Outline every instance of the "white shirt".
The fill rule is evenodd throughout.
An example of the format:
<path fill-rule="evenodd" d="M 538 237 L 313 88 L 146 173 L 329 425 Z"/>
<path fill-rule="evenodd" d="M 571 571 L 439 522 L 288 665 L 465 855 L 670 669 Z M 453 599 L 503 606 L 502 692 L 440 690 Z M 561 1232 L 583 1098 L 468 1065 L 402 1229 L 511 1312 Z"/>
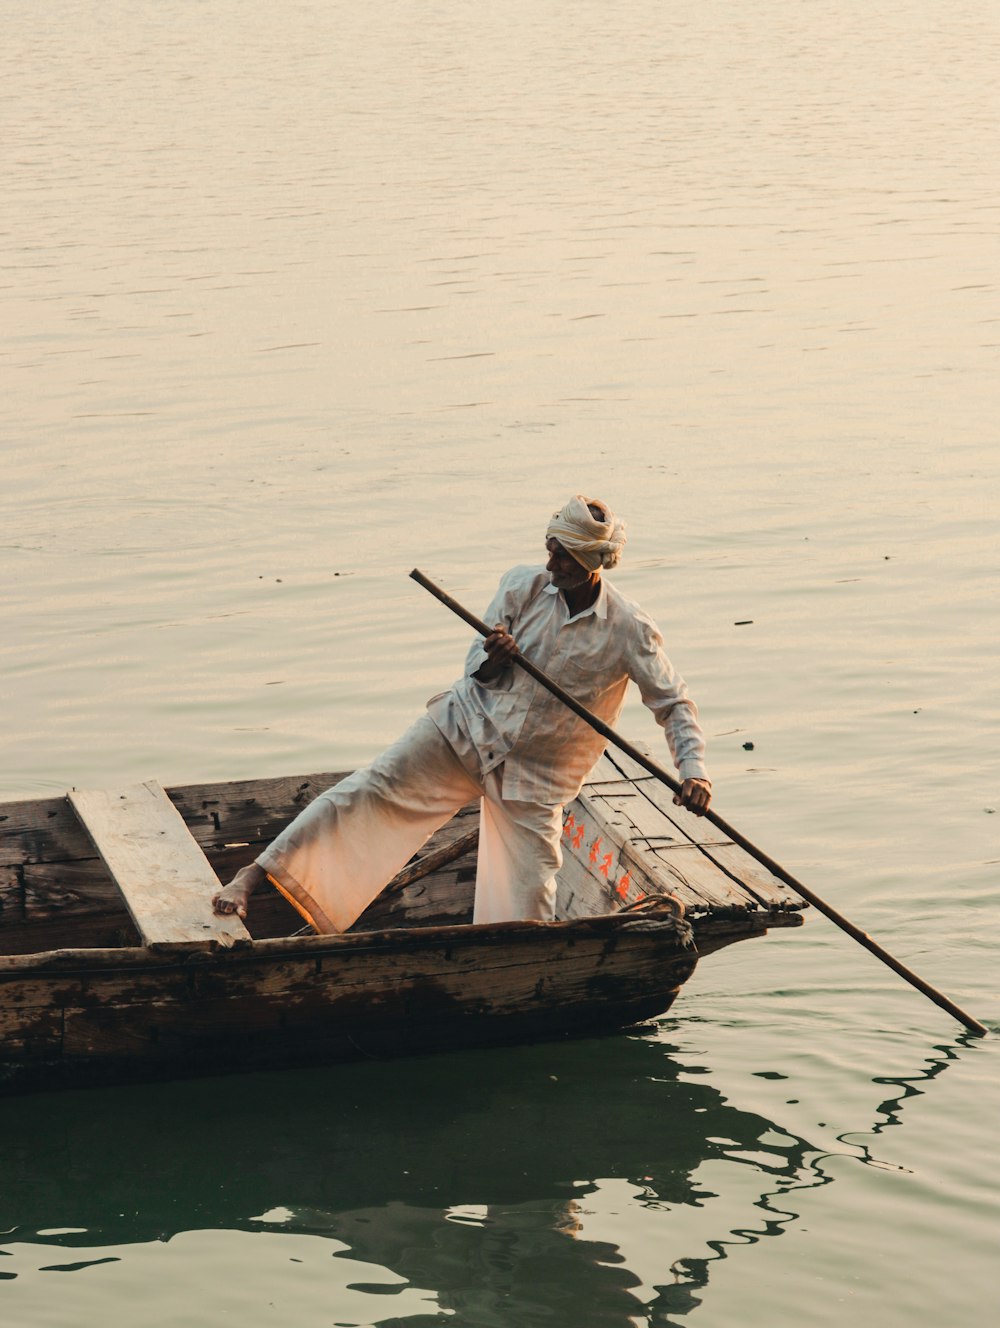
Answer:
<path fill-rule="evenodd" d="M 704 763 L 704 738 L 684 682 L 663 651 L 663 639 L 651 617 L 602 578 L 598 598 L 587 608 L 571 616 L 564 597 L 552 584 L 544 566 L 518 566 L 506 573 L 484 618 L 489 625 L 504 622 L 524 656 L 611 727 L 622 709 L 629 679 L 637 682 L 643 701 L 662 727 L 680 778 L 707 778 Z M 503 763 L 502 788 L 504 800 L 563 803 L 576 796 L 588 772 L 607 746 L 603 738 L 523 670 L 513 665 L 491 683 L 481 683 L 472 676 L 489 658 L 478 640 L 468 652 L 464 676 L 448 691 L 429 700 L 428 713 L 462 760 L 477 763 L 483 775 Z"/>

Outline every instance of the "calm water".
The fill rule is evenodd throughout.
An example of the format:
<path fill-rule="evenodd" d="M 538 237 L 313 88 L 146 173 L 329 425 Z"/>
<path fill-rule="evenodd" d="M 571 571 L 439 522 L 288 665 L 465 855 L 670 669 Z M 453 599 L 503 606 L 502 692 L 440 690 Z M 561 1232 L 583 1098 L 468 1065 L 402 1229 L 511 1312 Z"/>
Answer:
<path fill-rule="evenodd" d="M 636 1 L 368 3 L 0 2 L 4 201 L 0 238 L 3 501 L 0 792 L 21 796 L 154 777 L 165 783 L 348 767 L 374 754 L 459 670 L 467 633 L 405 576 L 415 564 L 479 611 L 506 565 L 538 558 L 546 517 L 572 491 L 604 494 L 630 523 L 629 554 L 617 580 L 658 618 L 703 710 L 719 810 L 920 972 L 1000 1033 L 996 972 L 1000 871 L 998 436 L 997 14 L 981 3 Z M 808 927 L 707 960 L 668 1019 L 636 1037 L 394 1064 L 0 1103 L 0 1316 L 15 1328 L 141 1323 L 162 1328 L 274 1325 L 623 1326 L 629 1324 L 979 1326 L 995 1314 L 1000 1040 L 976 1041 L 818 917 Z M 655 743 L 642 705 L 631 703 L 620 727 Z"/>

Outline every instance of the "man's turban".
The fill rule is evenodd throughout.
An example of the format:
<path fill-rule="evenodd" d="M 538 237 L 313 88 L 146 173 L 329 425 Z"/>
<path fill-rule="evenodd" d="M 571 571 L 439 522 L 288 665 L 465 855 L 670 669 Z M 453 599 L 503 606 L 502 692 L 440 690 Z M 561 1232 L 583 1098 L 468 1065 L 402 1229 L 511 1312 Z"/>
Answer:
<path fill-rule="evenodd" d="M 624 523 L 618 520 L 604 502 L 575 494 L 560 511 L 554 514 L 547 528 L 546 538 L 554 538 L 585 568 L 591 572 L 599 568 L 613 568 L 618 564 L 626 540 Z M 590 504 L 603 511 L 605 520 L 595 519 L 589 509 Z"/>

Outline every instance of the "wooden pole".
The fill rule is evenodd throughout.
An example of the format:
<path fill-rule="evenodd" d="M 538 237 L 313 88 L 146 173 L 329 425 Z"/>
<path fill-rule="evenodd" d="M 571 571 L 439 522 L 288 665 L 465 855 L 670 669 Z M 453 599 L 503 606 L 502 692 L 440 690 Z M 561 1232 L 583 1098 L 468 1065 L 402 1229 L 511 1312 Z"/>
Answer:
<path fill-rule="evenodd" d="M 835 924 L 900 976 L 975 1034 L 985 1037 L 987 1028 L 903 964 L 814 892 L 798 880 L 710 808 L 703 816 Z M 618 734 L 583 706 L 522 654 L 513 661 L 589 725 L 676 793 L 682 785 L 662 767 Z M 416 569 L 412 569 L 410 576 L 485 638 L 493 629 L 468 611 Z"/>

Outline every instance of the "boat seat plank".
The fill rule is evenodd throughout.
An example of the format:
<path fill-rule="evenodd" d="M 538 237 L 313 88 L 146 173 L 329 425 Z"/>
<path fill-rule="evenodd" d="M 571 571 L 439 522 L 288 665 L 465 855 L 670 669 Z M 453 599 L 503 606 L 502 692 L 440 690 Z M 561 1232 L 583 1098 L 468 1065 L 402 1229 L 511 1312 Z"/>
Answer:
<path fill-rule="evenodd" d="M 680 847 L 654 849 L 652 855 L 658 862 L 657 876 L 666 874 L 675 892 L 687 902 L 689 910 L 718 909 L 756 909 L 761 906 L 761 900 L 747 889 L 744 880 L 734 881 L 696 844 Z"/>
<path fill-rule="evenodd" d="M 805 904 L 799 895 L 708 822 L 675 808 L 671 789 L 645 773 L 642 766 L 624 754 L 605 754 L 593 773 L 600 780 L 598 796 L 609 808 L 614 806 L 643 833 L 648 835 L 647 848 L 669 868 L 680 868 L 692 888 L 711 903 L 724 906 L 741 900 L 747 906 L 774 909 L 801 909 Z M 612 776 L 616 774 L 633 796 L 617 795 Z M 705 861 L 700 862 L 684 850 L 686 844 L 699 849 Z M 657 817 L 663 818 L 657 833 Z"/>
<path fill-rule="evenodd" d="M 594 782 L 588 781 L 587 792 L 621 808 L 641 830 L 648 826 L 650 835 L 673 837 L 677 843 L 691 843 L 707 845 L 730 842 L 725 835 L 709 822 L 674 805 L 672 791 L 624 753 L 615 752 L 613 757 L 606 752 L 593 771 Z"/>
<path fill-rule="evenodd" d="M 243 922 L 235 915 L 219 916 L 212 909 L 211 899 L 220 884 L 203 853 L 192 838 L 179 812 L 156 780 L 116 790 L 79 790 L 67 796 L 119 889 L 145 946 L 204 945 L 205 949 L 251 941 Z"/>
<path fill-rule="evenodd" d="M 736 844 L 731 843 L 706 846 L 704 851 L 709 858 L 734 875 L 767 907 L 801 909 L 805 906 L 804 900 L 795 890 L 783 882 Z"/>

